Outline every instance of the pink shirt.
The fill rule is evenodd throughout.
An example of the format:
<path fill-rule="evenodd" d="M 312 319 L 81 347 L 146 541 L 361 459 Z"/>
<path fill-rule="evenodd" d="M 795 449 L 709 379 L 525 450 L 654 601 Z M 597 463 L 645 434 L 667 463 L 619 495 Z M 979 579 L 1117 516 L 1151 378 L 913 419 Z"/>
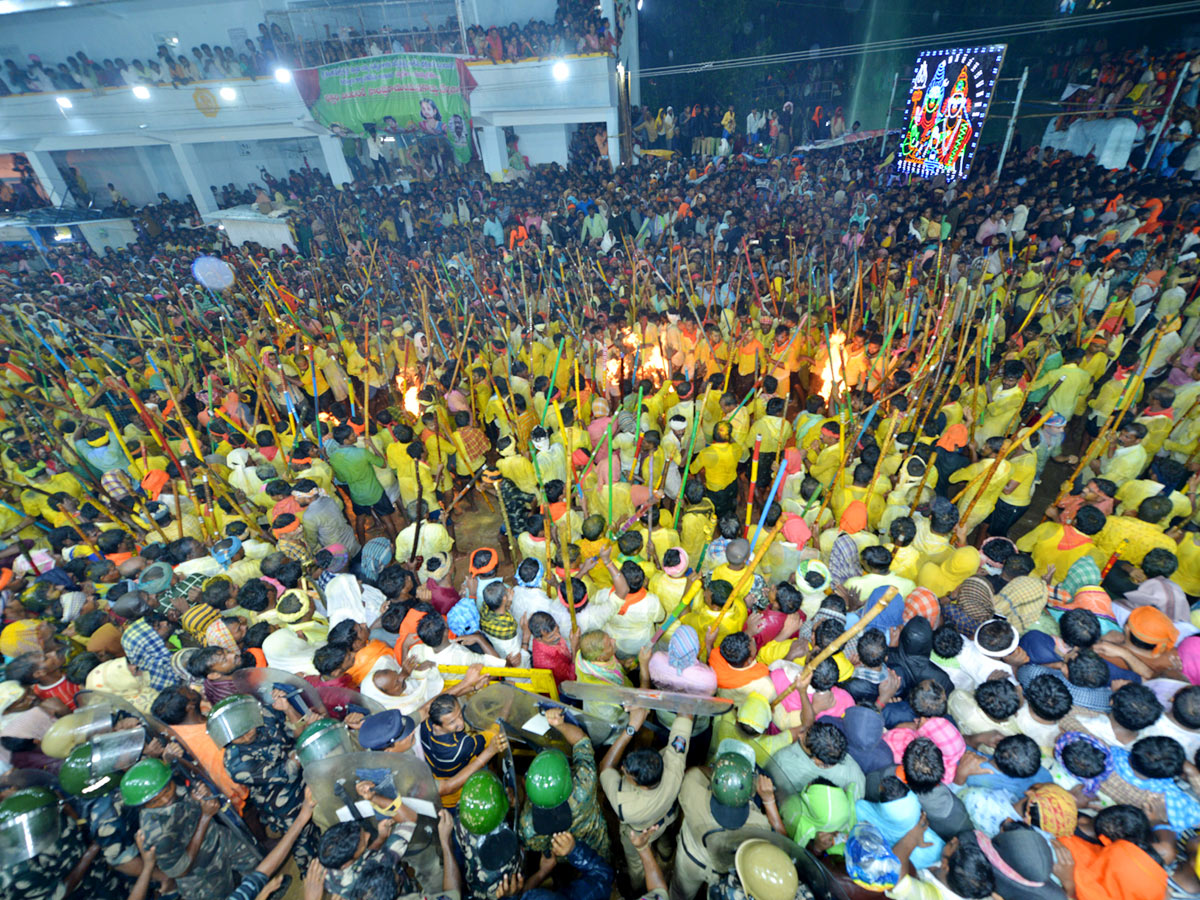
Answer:
<path fill-rule="evenodd" d="M 649 664 L 649 671 L 652 683 L 659 689 L 677 691 L 691 694 L 709 696 L 715 694 L 717 687 L 717 678 L 715 673 L 709 666 L 696 662 L 679 672 L 671 665 L 665 652 L 660 651 L 652 654 Z"/>

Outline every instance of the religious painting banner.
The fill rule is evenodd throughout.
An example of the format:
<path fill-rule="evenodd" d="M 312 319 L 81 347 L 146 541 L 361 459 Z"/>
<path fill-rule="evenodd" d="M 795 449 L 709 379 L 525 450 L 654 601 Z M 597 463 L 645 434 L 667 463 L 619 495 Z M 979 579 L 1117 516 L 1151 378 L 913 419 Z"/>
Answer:
<path fill-rule="evenodd" d="M 371 126 L 382 139 L 389 137 L 410 143 L 413 137 L 423 141 L 447 140 L 460 163 L 469 160 L 471 154 L 469 94 L 476 84 L 461 58 L 454 55 L 403 53 L 349 60 L 295 71 L 294 80 L 314 119 L 340 137 L 363 134 Z"/>
<path fill-rule="evenodd" d="M 968 175 L 988 111 L 1007 45 L 922 51 L 917 57 L 907 105 L 908 112 L 895 165 L 900 173 L 932 178 L 940 175 L 951 181 Z"/>

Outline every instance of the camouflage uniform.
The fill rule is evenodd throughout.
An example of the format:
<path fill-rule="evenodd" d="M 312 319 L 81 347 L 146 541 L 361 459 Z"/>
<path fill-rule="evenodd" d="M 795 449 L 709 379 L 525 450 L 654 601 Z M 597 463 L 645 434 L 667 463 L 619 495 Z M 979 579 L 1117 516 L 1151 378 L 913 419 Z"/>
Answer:
<path fill-rule="evenodd" d="M 357 879 L 364 870 L 374 863 L 380 863 L 396 871 L 399 881 L 398 892 L 401 896 L 419 892 L 420 888 L 411 878 L 401 862 L 414 830 L 413 823 L 398 823 L 381 848 L 374 850 L 368 850 L 339 869 L 328 869 L 326 873 L 325 886 L 326 891 L 344 898 L 354 897 L 357 893 Z"/>
<path fill-rule="evenodd" d="M 568 802 L 572 815 L 572 822 L 569 830 L 576 838 L 589 846 L 603 859 L 607 859 L 611 851 L 606 823 L 597 800 L 597 772 L 592 742 L 585 736 L 572 747 L 571 762 L 573 786 Z M 527 802 L 519 820 L 519 836 L 524 847 L 533 852 L 550 853 L 551 836 L 537 834 L 534 830 L 531 804 Z"/>
<path fill-rule="evenodd" d="M 463 860 L 463 882 L 468 898 L 472 900 L 494 900 L 500 881 L 506 876 L 520 871 L 523 859 L 522 855 L 519 851 L 504 861 L 500 868 L 490 868 L 485 864 L 482 850 L 484 841 L 493 835 L 475 835 L 463 828 L 460 822 L 456 822 L 455 835 Z M 501 827 L 512 832 L 506 821 Z M 516 838 L 514 834 L 512 839 L 516 844 Z"/>
<path fill-rule="evenodd" d="M 201 808 L 198 802 L 182 794 L 182 789 L 177 789 L 177 800 L 168 806 L 141 809 L 140 827 L 145 832 L 146 846 L 157 850 L 157 866 L 168 876 L 174 878 L 180 894 L 188 900 L 225 900 L 245 875 L 258 865 L 259 855 L 249 843 L 216 819 L 210 823 L 189 872 L 187 848 L 201 819 Z"/>
<path fill-rule="evenodd" d="M 254 804 L 260 821 L 265 828 L 277 835 L 283 835 L 296 818 L 304 798 L 304 787 L 298 764 L 290 757 L 294 742 L 283 714 L 271 708 L 263 708 L 264 724 L 257 728 L 254 738 L 248 744 L 230 743 L 225 749 L 224 761 L 227 772 L 233 781 L 248 788 L 250 801 Z M 301 873 L 306 872 L 309 860 L 316 857 L 319 838 L 318 830 L 310 822 L 301 832 L 295 846 L 294 855 Z"/>
<path fill-rule="evenodd" d="M 61 900 L 68 896 L 65 882 L 69 874 L 80 861 L 88 846 L 88 842 L 71 819 L 63 814 L 59 835 L 53 846 L 35 857 L 13 864 L 0 859 L 0 896 L 6 900 Z M 89 868 L 71 896 L 82 898 L 93 898 L 126 896 L 127 890 L 104 861 L 97 859 Z"/>
<path fill-rule="evenodd" d="M 105 861 L 111 866 L 116 867 L 137 859 L 140 855 L 134 837 L 138 827 L 138 811 L 127 809 L 116 790 L 81 803 L 81 810 L 85 818 L 92 840 L 99 844 Z"/>

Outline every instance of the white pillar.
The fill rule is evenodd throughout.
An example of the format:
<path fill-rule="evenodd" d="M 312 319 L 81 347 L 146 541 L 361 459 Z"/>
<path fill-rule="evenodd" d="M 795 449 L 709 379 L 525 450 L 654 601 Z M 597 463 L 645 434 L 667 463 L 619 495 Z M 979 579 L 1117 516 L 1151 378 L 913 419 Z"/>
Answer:
<path fill-rule="evenodd" d="M 620 139 L 619 110 L 612 107 L 606 115 L 607 142 L 610 164 L 615 171 L 620 165 Z"/>
<path fill-rule="evenodd" d="M 327 171 L 333 184 L 339 187 L 345 183 L 353 183 L 354 179 L 342 151 L 341 139 L 331 134 L 319 136 L 319 141 L 325 161 Z"/>
<path fill-rule="evenodd" d="M 198 211 L 202 216 L 211 214 L 217 211 L 213 195 L 201 172 L 201 168 L 194 145 L 171 142 L 170 147 L 189 191 Z"/>
<path fill-rule="evenodd" d="M 640 85 L 640 62 L 638 16 L 638 0 L 633 0 L 630 6 L 630 11 L 625 23 L 625 31 L 622 37 L 622 57 L 629 72 L 630 78 L 629 90 L 631 107 L 641 106 Z"/>
<path fill-rule="evenodd" d="M 76 204 L 68 189 L 67 184 L 50 152 L 44 151 L 32 151 L 25 154 L 52 207 L 59 207 L 64 205 L 75 206 Z"/>
<path fill-rule="evenodd" d="M 477 129 L 480 154 L 485 172 L 489 174 L 500 172 L 507 167 L 508 153 L 504 130 L 497 126 L 482 126 Z"/>

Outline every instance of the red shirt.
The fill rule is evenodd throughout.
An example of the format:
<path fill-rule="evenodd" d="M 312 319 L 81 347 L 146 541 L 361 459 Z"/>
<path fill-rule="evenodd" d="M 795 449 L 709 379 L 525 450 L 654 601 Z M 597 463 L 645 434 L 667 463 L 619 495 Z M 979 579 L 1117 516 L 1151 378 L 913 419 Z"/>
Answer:
<path fill-rule="evenodd" d="M 562 640 L 557 644 L 546 644 L 537 639 L 533 639 L 531 643 L 531 655 L 533 668 L 549 669 L 552 673 L 556 683 L 575 680 L 575 670 L 572 657 L 566 641 Z"/>
<path fill-rule="evenodd" d="M 76 706 L 74 698 L 80 687 L 68 681 L 64 675 L 60 679 L 50 686 L 34 685 L 33 689 L 36 696 L 42 699 L 55 698 L 61 701 L 70 709 L 74 710 Z"/>

